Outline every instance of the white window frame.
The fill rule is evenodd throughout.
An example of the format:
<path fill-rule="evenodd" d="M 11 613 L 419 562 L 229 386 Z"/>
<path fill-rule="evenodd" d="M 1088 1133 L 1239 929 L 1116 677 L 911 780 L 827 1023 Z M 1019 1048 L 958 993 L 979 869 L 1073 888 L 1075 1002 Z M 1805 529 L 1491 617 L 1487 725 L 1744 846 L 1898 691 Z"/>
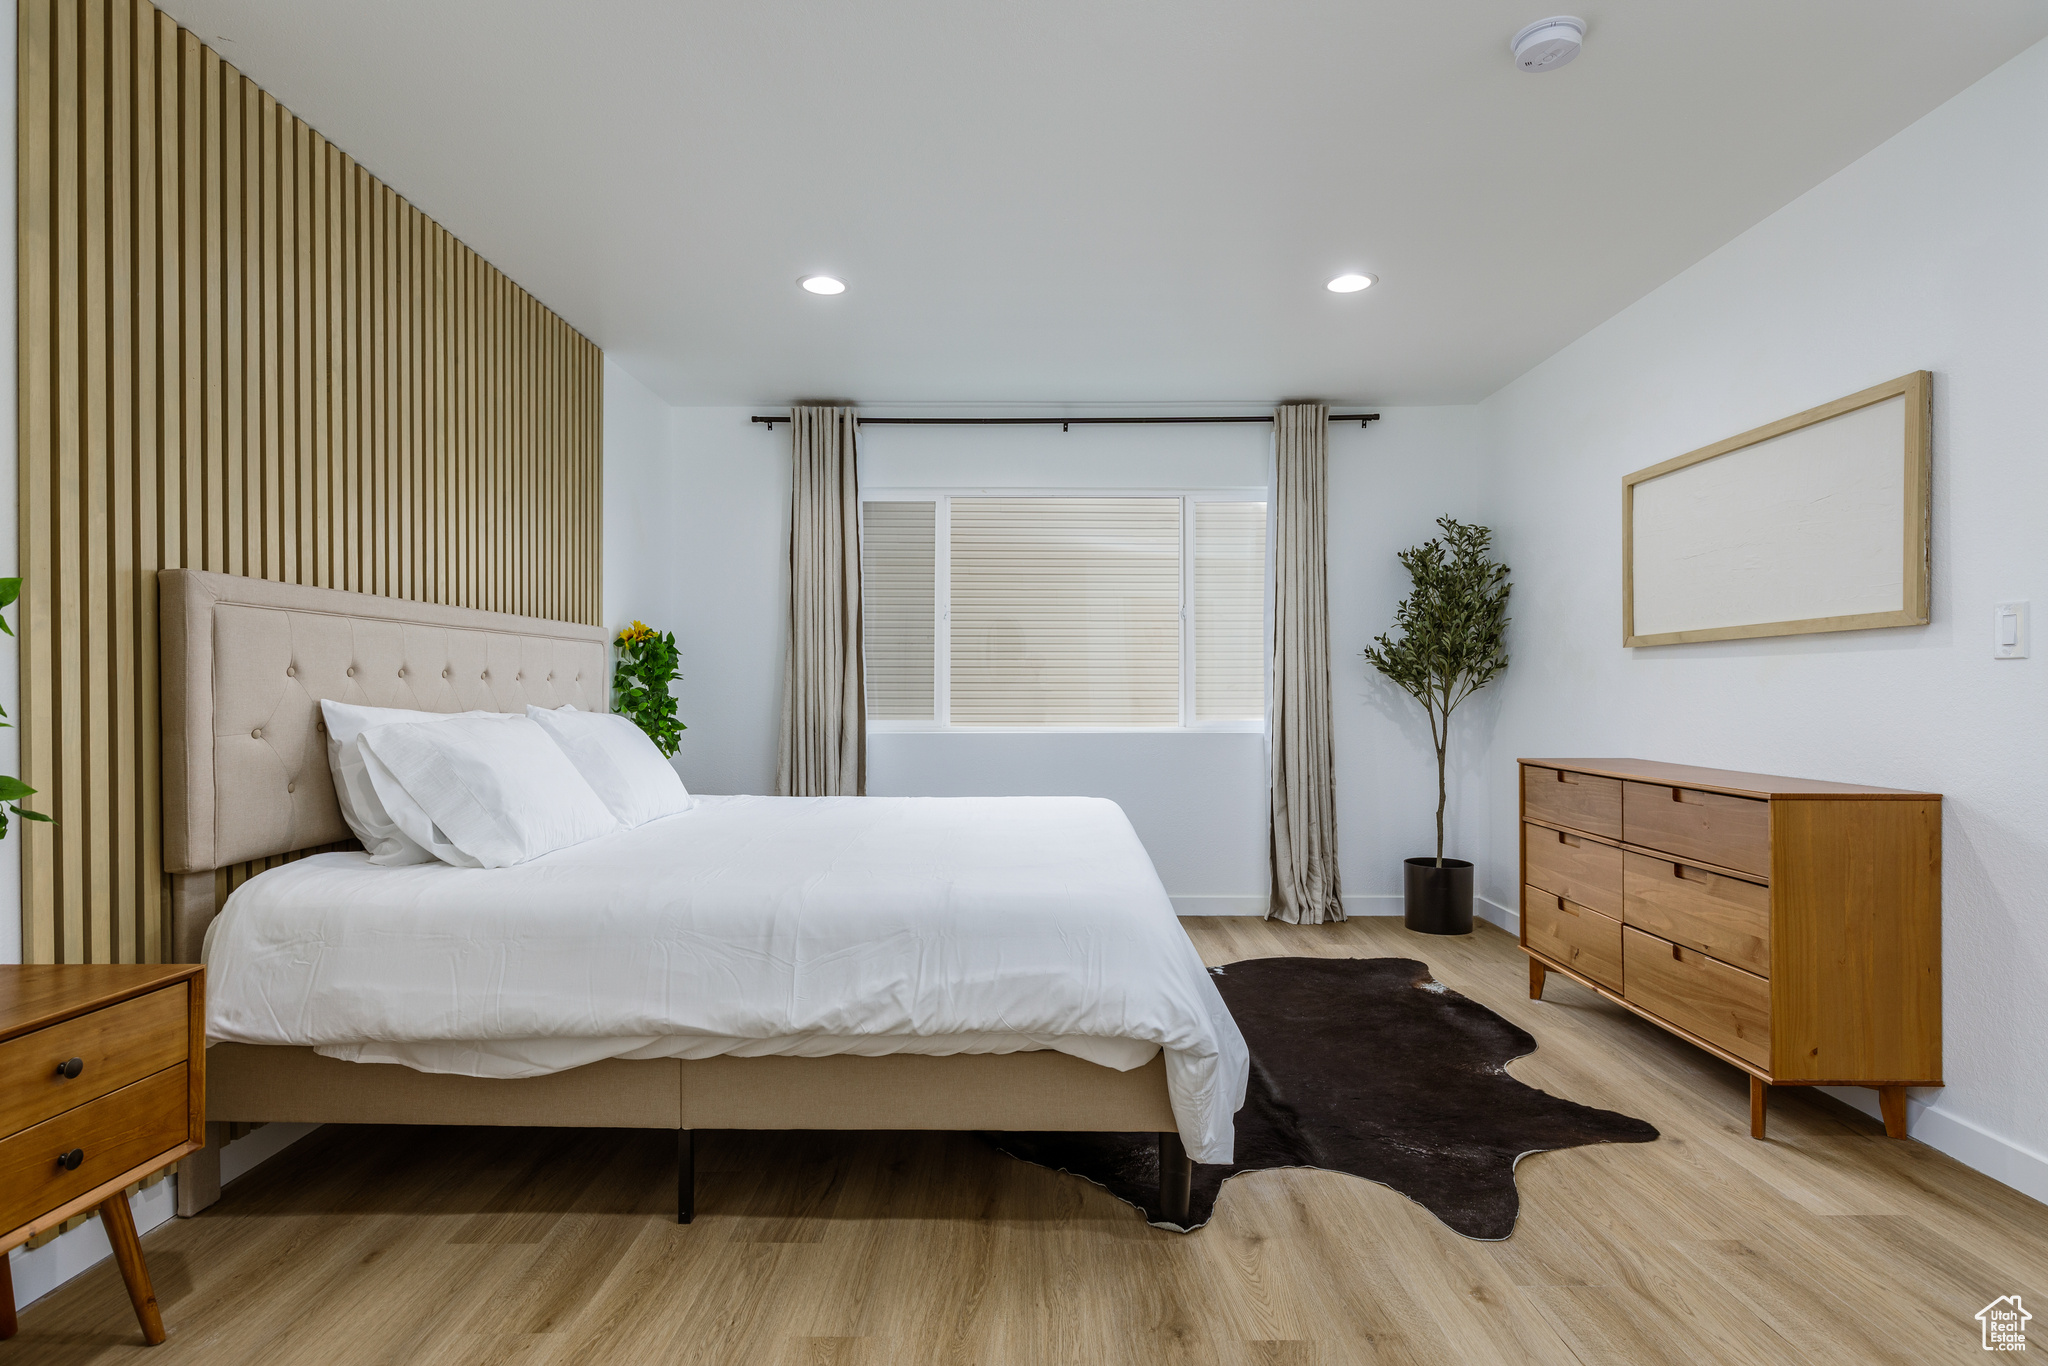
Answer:
<path fill-rule="evenodd" d="M 981 488 L 951 486 L 861 488 L 859 495 L 863 519 L 867 502 L 932 502 L 934 506 L 934 720 L 869 719 L 868 733 L 1059 734 L 1064 733 L 1265 733 L 1270 715 L 1272 617 L 1271 491 L 1267 488 Z M 953 723 L 950 718 L 950 503 L 955 497 L 968 499 L 1125 498 L 1177 499 L 1181 501 L 1181 594 L 1180 720 L 1177 724 L 1152 726 L 1056 724 L 1036 725 Z M 1195 648 L 1192 614 L 1195 576 L 1195 504 L 1203 502 L 1258 502 L 1268 507 L 1268 537 L 1263 639 L 1268 698 L 1265 716 L 1221 721 L 1195 720 Z"/>

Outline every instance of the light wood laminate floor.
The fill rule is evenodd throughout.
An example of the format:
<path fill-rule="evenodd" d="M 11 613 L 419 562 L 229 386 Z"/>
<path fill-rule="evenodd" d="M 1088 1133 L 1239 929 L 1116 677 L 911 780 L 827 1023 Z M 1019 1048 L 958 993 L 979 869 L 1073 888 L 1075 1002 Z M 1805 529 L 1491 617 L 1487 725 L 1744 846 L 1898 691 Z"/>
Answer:
<path fill-rule="evenodd" d="M 171 1222 L 143 1240 L 171 1338 L 144 1349 L 111 1261 L 31 1306 L 0 1360 L 13 1363 L 388 1363 L 1352 1363 L 1916 1363 L 1983 1360 L 1973 1315 L 1995 1297 L 2018 1292 L 2048 1322 L 2048 1210 L 1918 1143 L 1887 1141 L 1875 1123 L 1824 1096 L 1776 1092 L 1767 1143 L 1748 1138 L 1745 1080 L 1732 1069 L 1553 976 L 1545 1003 L 1527 1000 L 1524 957 L 1492 926 L 1465 940 L 1413 936 L 1388 919 L 1312 928 L 1218 918 L 1186 922 L 1210 962 L 1288 954 L 1421 957 L 1442 980 L 1533 1032 L 1540 1049 L 1510 1069 L 1530 1085 L 1652 1120 L 1662 1140 L 1536 1155 L 1521 1164 L 1522 1219 L 1509 1241 L 1467 1241 L 1393 1190 L 1338 1174 L 1289 1170 L 1239 1177 L 1225 1188 L 1213 1225 L 1189 1237 L 1154 1230 L 1098 1188 L 997 1155 L 969 1135 L 710 1134 L 701 1141 L 698 1221 L 673 1224 L 672 1137 L 628 1131 L 323 1129 L 235 1185 L 201 1219 Z"/>

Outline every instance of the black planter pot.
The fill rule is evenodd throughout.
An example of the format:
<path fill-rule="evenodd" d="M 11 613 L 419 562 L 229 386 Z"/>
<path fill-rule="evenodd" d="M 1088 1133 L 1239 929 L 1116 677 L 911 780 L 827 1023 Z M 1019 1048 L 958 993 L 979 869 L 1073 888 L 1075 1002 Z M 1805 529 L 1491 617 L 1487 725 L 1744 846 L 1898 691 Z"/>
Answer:
<path fill-rule="evenodd" d="M 1424 857 L 1405 860 L 1405 895 L 1404 924 L 1407 929 L 1424 933 L 1444 935 L 1470 934 L 1473 929 L 1473 863 L 1446 858 L 1440 868 L 1434 858 Z"/>

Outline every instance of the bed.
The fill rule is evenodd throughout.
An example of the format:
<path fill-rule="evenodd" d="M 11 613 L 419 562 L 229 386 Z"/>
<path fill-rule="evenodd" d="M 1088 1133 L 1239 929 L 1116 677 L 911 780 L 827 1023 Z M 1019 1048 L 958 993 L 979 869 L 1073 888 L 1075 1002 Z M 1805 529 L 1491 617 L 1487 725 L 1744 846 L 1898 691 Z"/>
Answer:
<path fill-rule="evenodd" d="M 1078 799 L 701 799 L 697 809 L 508 869 L 372 868 L 350 841 L 329 778 L 320 699 L 439 712 L 608 707 L 608 635 L 600 628 L 186 570 L 161 573 L 165 863 L 173 879 L 171 942 L 177 961 L 209 963 L 208 1145 L 181 1168 L 180 1213 L 194 1213 L 218 1197 L 218 1156 L 230 1124 L 274 1121 L 659 1128 L 678 1133 L 678 1219 L 693 1215 L 696 1129 L 1093 1130 L 1159 1134 L 1162 1217 L 1184 1214 L 1193 1158 L 1225 1161 L 1246 1067 L 1243 1045 L 1120 811 Z M 300 855 L 241 884 L 221 914 L 229 867 Z"/>

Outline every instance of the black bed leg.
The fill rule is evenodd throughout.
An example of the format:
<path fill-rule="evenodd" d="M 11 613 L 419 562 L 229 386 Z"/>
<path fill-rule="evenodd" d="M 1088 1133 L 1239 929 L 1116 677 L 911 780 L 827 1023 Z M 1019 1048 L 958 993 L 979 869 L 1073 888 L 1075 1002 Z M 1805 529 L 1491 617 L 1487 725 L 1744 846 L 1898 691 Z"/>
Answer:
<path fill-rule="evenodd" d="M 687 1129 L 678 1130 L 677 1151 L 677 1223 L 685 1225 L 690 1224 L 694 1216 L 694 1186 L 695 1182 L 694 1131 Z"/>
<path fill-rule="evenodd" d="M 1185 1226 L 1189 1216 L 1193 1167 L 1178 1133 L 1168 1131 L 1157 1134 L 1160 1177 L 1159 1199 L 1160 1217 L 1163 1221 Z"/>

